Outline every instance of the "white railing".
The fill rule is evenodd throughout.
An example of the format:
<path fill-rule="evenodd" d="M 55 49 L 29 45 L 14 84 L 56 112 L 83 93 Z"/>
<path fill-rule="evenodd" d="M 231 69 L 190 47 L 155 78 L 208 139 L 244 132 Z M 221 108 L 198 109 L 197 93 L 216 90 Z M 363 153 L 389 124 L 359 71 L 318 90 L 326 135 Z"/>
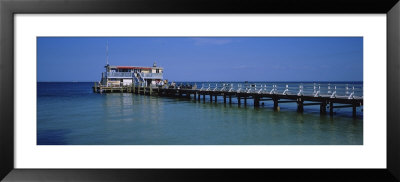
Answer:
<path fill-rule="evenodd" d="M 118 77 L 119 78 L 131 78 L 133 77 L 133 73 L 129 72 L 107 72 L 106 74 L 108 78 Z"/>
<path fill-rule="evenodd" d="M 109 78 L 130 78 L 135 77 L 134 73 L 130 72 L 106 72 L 106 73 L 102 75 L 106 75 Z M 139 73 L 139 77 L 145 79 L 149 78 L 150 79 L 163 79 L 163 77 L 162 73 Z"/>
<path fill-rule="evenodd" d="M 324 83 L 304 83 L 306 84 L 298 83 L 256 83 L 252 84 L 248 83 L 229 83 L 213 82 L 207 82 L 199 84 L 203 85 L 195 90 L 203 91 L 220 91 L 229 92 L 244 93 L 267 94 L 277 94 L 290 95 L 307 96 L 320 97 L 341 98 L 356 99 L 363 98 L 363 89 L 362 84 L 351 85 L 343 83 L 332 84 Z"/>
<path fill-rule="evenodd" d="M 163 79 L 163 77 L 162 73 L 141 73 L 141 77 L 143 78 L 158 79 Z"/>

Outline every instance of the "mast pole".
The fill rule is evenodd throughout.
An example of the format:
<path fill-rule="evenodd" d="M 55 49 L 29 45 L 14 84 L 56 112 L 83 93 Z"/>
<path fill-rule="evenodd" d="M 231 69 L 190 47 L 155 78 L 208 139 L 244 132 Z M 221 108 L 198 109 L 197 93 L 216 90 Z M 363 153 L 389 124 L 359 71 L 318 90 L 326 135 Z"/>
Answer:
<path fill-rule="evenodd" d="M 108 42 L 107 40 L 106 49 L 106 65 L 109 65 L 109 61 L 108 50 Z"/>

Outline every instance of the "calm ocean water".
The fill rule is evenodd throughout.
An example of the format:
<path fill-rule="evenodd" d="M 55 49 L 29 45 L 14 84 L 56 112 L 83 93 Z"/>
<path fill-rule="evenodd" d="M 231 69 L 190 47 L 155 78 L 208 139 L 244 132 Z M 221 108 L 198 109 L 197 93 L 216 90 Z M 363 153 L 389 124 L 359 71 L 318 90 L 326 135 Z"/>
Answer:
<path fill-rule="evenodd" d="M 93 83 L 75 82 L 53 82 L 49 83 L 39 82 L 37 90 L 37 145 L 44 145 L 194 145 L 322 145 L 330 144 L 337 145 L 363 145 L 363 118 L 361 108 L 357 109 L 358 114 L 357 118 L 351 118 L 351 108 L 337 109 L 333 117 L 319 114 L 319 106 L 307 106 L 302 114 L 296 112 L 296 104 L 292 103 L 280 104 L 281 111 L 273 111 L 271 101 L 267 101 L 259 108 L 253 108 L 249 99 L 249 106 L 245 107 L 235 104 L 211 103 L 207 99 L 206 103 L 180 98 L 168 98 L 153 96 L 146 96 L 123 93 L 97 94 L 92 92 Z M 330 84 L 349 84 L 362 89 L 362 83 L 346 83 L 342 82 Z M 298 87 L 297 83 L 292 83 L 293 87 Z"/>

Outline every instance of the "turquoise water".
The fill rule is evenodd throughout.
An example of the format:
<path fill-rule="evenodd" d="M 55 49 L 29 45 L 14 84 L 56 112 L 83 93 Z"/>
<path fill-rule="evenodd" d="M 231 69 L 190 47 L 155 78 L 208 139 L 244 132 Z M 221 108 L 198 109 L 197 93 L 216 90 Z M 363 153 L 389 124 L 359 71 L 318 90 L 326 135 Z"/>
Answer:
<path fill-rule="evenodd" d="M 220 103 L 210 103 L 208 96 L 205 103 L 181 98 L 171 98 L 136 95 L 128 93 L 119 93 L 99 94 L 93 93 L 91 88 L 94 83 L 66 83 L 45 83 L 39 82 L 38 87 L 37 112 L 37 145 L 44 145 L 316 145 L 363 145 L 363 116 L 359 108 L 357 118 L 351 118 L 351 109 L 341 109 L 333 116 L 319 114 L 319 106 L 307 106 L 304 113 L 297 113 L 295 104 L 291 103 L 281 104 L 279 112 L 272 109 L 273 102 L 267 101 L 259 108 L 254 108 L 250 105 L 246 107 L 237 105 L 235 98 L 232 105 Z"/>

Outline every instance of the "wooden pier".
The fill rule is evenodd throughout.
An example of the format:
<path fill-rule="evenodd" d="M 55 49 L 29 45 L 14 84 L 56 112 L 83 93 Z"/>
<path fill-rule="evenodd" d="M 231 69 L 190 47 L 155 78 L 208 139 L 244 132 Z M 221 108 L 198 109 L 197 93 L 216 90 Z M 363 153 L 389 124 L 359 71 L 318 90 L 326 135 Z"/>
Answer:
<path fill-rule="evenodd" d="M 335 95 L 336 91 L 330 92 L 324 95 L 315 90 L 315 86 L 313 92 L 308 94 L 304 93 L 301 86 L 296 94 L 291 94 L 286 85 L 286 90 L 281 93 L 277 92 L 276 86 L 273 86 L 271 91 L 267 91 L 266 87 L 252 88 L 245 88 L 247 89 L 238 88 L 234 89 L 224 84 L 222 87 L 215 86 L 214 88 L 209 87 L 207 88 L 185 87 L 180 86 L 176 87 L 168 86 L 143 86 L 135 85 L 115 87 L 107 87 L 95 84 L 92 90 L 97 93 L 129 93 L 145 95 L 149 95 L 171 97 L 181 97 L 205 102 L 209 99 L 209 102 L 217 102 L 219 98 L 223 97 L 223 104 L 233 104 L 232 99 L 236 99 L 239 106 L 243 104 L 244 106 L 248 106 L 248 100 L 253 100 L 253 107 L 259 107 L 261 102 L 269 101 L 273 102 L 273 110 L 280 110 L 279 104 L 288 103 L 297 103 L 297 112 L 303 112 L 305 107 L 315 105 L 319 105 L 321 114 L 327 114 L 327 108 L 329 108 L 329 114 L 333 116 L 335 108 L 344 108 L 348 107 L 352 108 L 353 117 L 356 117 L 356 108 L 363 106 L 363 97 L 358 97 L 354 96 L 354 86 L 353 89 L 353 93 L 348 95 L 342 96 Z"/>

